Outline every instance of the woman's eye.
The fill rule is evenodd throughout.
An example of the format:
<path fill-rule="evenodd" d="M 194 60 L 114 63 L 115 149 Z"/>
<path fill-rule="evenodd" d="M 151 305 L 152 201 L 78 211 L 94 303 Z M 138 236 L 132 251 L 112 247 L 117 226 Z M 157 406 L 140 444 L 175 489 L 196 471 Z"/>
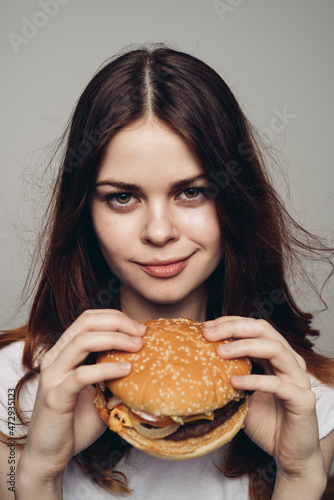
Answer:
<path fill-rule="evenodd" d="M 125 192 L 118 192 L 120 193 L 116 193 L 108 194 L 104 199 L 108 204 L 111 208 L 118 209 L 124 208 L 131 207 L 136 204 L 137 201 L 135 195 L 134 197 L 131 193 Z"/>
<path fill-rule="evenodd" d="M 132 195 L 128 193 L 118 193 L 114 195 L 114 200 L 118 202 L 120 204 L 128 204 L 132 197 Z"/>
<path fill-rule="evenodd" d="M 206 197 L 204 188 L 191 187 L 184 189 L 183 189 L 181 193 L 177 196 L 181 201 L 188 202 L 192 202 L 192 201 L 197 203 L 205 201 Z"/>
<path fill-rule="evenodd" d="M 200 191 L 198 188 L 188 188 L 183 191 L 186 197 L 191 199 L 192 198 L 197 198 L 201 192 Z"/>

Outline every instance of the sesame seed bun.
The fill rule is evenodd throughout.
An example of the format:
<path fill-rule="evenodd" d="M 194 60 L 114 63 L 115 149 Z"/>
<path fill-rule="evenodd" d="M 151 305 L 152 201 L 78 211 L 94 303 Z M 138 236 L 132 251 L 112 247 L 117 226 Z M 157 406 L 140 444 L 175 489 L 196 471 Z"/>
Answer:
<path fill-rule="evenodd" d="M 146 321 L 147 331 L 143 338 L 144 346 L 142 350 L 136 353 L 111 351 L 98 354 L 98 362 L 115 362 L 126 361 L 131 363 L 132 371 L 128 376 L 104 382 L 112 397 L 122 401 L 121 409 L 131 416 L 132 410 L 158 417 L 182 418 L 188 421 L 193 415 L 214 420 L 225 405 L 233 406 L 232 415 L 230 409 L 225 421 L 220 415 L 219 425 L 213 422 L 201 427 L 205 430 L 201 436 L 192 437 L 185 434 L 185 439 L 172 440 L 173 436 L 160 439 L 152 439 L 140 434 L 129 424 L 122 425 L 117 431 L 121 437 L 133 445 L 151 455 L 172 460 L 184 460 L 206 454 L 228 442 L 242 428 L 248 407 L 248 402 L 243 392 L 234 389 L 229 381 L 233 374 L 243 375 L 250 372 L 251 364 L 248 358 L 224 360 L 216 355 L 217 342 L 207 342 L 202 335 L 202 323 L 185 318 L 171 319 L 161 319 Z M 106 409 L 106 399 L 98 386 L 95 402 L 103 419 L 110 425 L 110 408 Z M 197 422 L 192 422 L 190 427 L 194 428 Z M 122 422 L 128 422 L 127 416 Z"/>

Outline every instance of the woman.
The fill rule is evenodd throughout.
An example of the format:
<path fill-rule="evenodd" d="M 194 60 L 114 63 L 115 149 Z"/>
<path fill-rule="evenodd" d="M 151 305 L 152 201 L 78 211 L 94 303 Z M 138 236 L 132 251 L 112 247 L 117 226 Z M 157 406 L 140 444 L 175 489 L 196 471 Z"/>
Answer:
<path fill-rule="evenodd" d="M 313 352 L 309 337 L 319 335 L 311 326 L 312 315 L 299 309 L 290 292 L 287 278 L 296 261 L 307 253 L 329 259 L 333 254 L 320 240 L 301 229 L 288 215 L 271 184 L 251 128 L 227 85 L 213 70 L 200 60 L 162 45 L 150 50 L 145 48 L 124 53 L 107 64 L 96 74 L 79 99 L 69 126 L 66 148 L 41 244 L 43 250 L 42 263 L 28 325 L 2 335 L 1 361 L 7 384 L 0 397 L 9 409 L 15 406 L 6 397 L 19 379 L 15 408 L 19 418 L 26 416 L 18 410 L 33 410 L 24 446 L 10 441 L 16 455 L 14 468 L 9 470 L 7 447 L 1 443 L 1 470 L 14 480 L 17 499 L 110 498 L 110 491 L 119 496 L 132 490 L 132 498 L 186 498 L 319 499 L 324 491 L 334 449 L 333 392 L 334 362 Z M 108 430 L 93 405 L 94 383 L 127 375 L 132 367 L 110 363 L 94 365 L 94 352 L 115 349 L 137 352 L 142 348 L 145 329 L 139 322 L 152 318 L 181 316 L 205 322 L 204 337 L 210 342 L 232 337 L 237 339 L 228 350 L 218 347 L 217 354 L 223 358 L 251 356 L 255 364 L 254 374 L 230 380 L 236 388 L 253 391 L 244 430 L 239 433 L 228 448 L 181 464 L 159 460 L 130 449 Z M 15 498 L 13 492 L 3 479 L 0 491 L 3 499 Z M 9 427 L 1 427 L 10 436 Z"/>

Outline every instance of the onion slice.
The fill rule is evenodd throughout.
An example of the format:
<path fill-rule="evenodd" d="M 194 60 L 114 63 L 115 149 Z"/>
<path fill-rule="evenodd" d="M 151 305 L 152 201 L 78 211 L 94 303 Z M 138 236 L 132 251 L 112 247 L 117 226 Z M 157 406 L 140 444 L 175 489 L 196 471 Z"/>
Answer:
<path fill-rule="evenodd" d="M 174 425 L 175 421 L 172 418 L 168 416 L 157 416 L 147 413 L 143 411 L 139 411 L 132 409 L 130 409 L 132 415 L 133 415 L 141 421 L 141 423 L 145 423 L 155 427 L 166 427 Z M 177 421 L 176 421 L 176 423 L 182 423 Z"/>
<path fill-rule="evenodd" d="M 114 396 L 107 401 L 106 405 L 108 410 L 110 411 L 114 408 L 118 406 L 118 405 L 123 402 L 118 398 Z"/>
<path fill-rule="evenodd" d="M 180 426 L 180 424 L 176 424 L 171 426 L 155 428 L 148 428 L 143 426 L 138 420 L 132 422 L 136 431 L 141 435 L 150 439 L 160 439 L 168 436 L 174 433 Z"/>

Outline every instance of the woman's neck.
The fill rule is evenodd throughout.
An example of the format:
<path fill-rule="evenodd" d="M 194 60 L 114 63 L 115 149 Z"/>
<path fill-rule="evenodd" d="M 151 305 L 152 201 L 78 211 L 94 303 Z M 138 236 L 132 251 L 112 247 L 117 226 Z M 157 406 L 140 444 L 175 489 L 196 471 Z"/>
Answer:
<path fill-rule="evenodd" d="M 130 317 L 139 321 L 146 321 L 150 319 L 165 318 L 172 318 L 185 317 L 202 322 L 206 320 L 207 298 L 207 291 L 202 288 L 197 290 L 177 303 L 162 304 L 150 302 L 141 297 L 135 296 L 128 290 L 124 290 L 120 298 L 121 310 Z"/>

